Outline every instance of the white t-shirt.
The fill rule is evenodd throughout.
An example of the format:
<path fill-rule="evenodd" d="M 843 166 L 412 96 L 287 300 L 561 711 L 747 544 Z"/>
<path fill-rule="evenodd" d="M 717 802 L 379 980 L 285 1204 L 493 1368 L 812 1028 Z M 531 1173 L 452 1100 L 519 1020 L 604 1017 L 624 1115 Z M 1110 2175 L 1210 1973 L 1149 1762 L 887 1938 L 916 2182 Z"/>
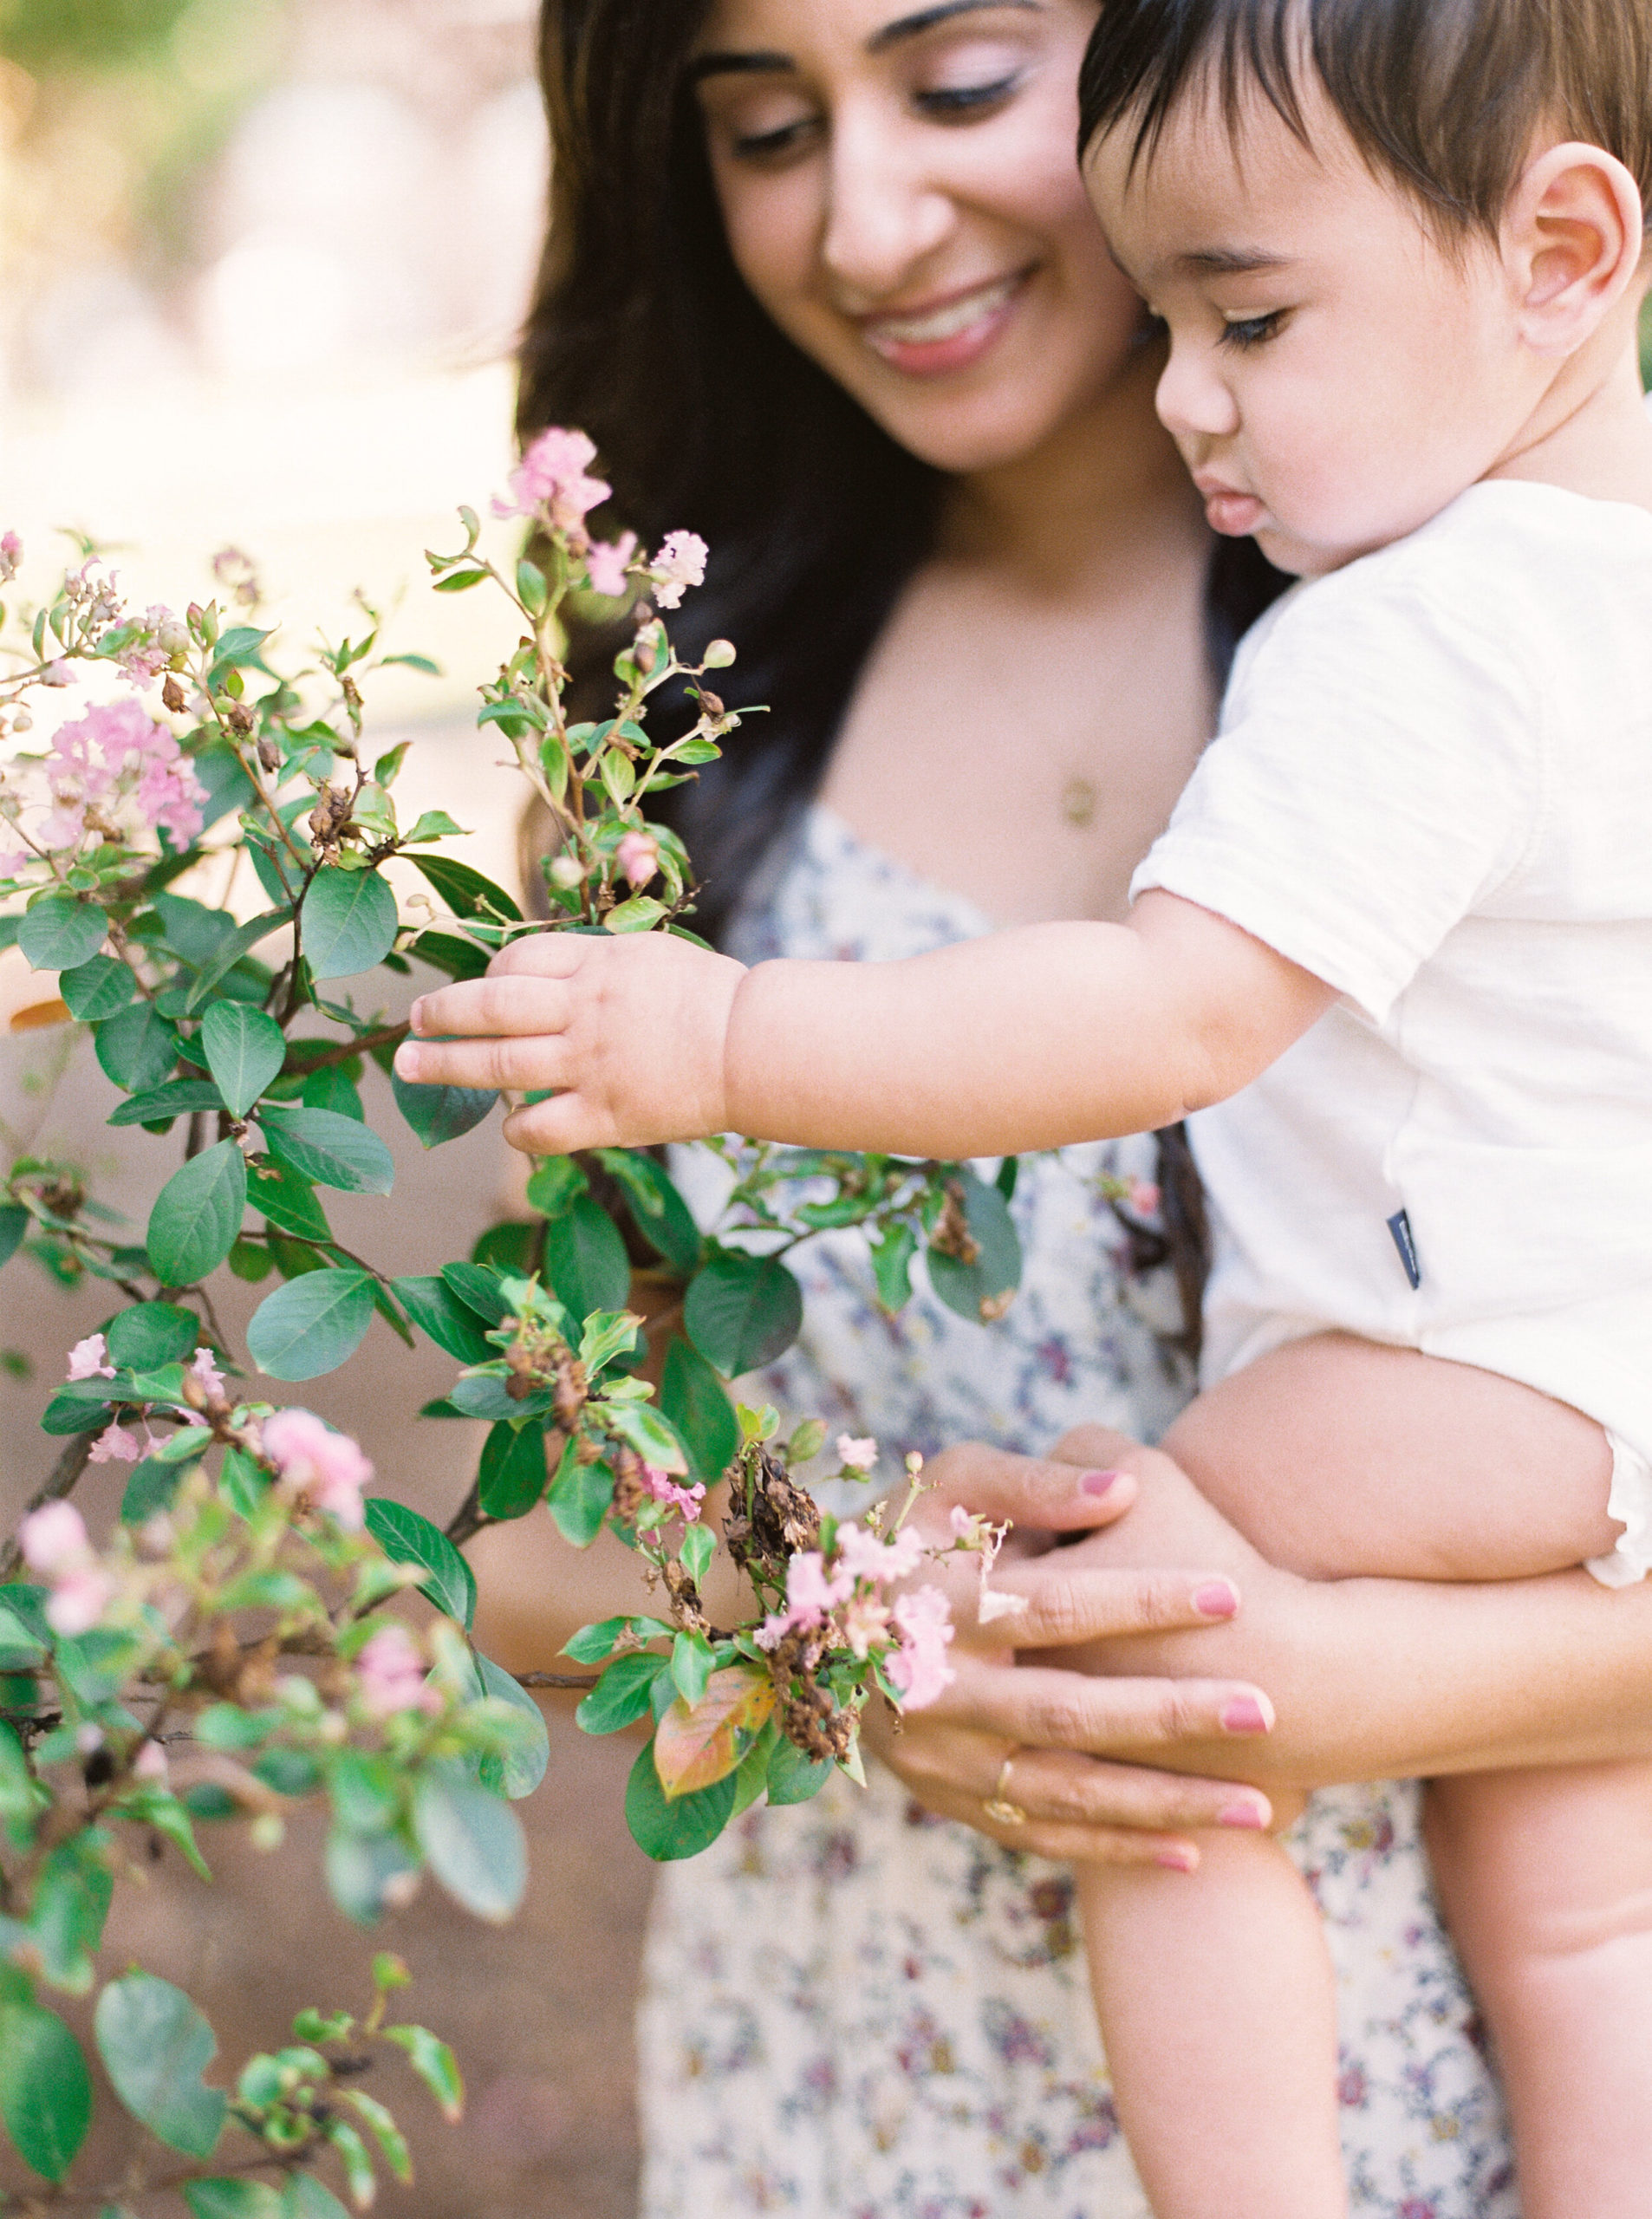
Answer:
<path fill-rule="evenodd" d="M 1415 536 L 1287 595 L 1244 644 L 1214 740 L 1132 889 L 1161 888 L 1221 914 L 1341 991 L 1343 1000 L 1256 1083 L 1193 1122 L 1193 1145 L 1218 1220 L 1218 1257 L 1207 1307 L 1208 1375 L 1220 1378 L 1285 1340 L 1330 1326 L 1475 1364 L 1538 1386 L 1652 1454 L 1652 513 L 1532 483 L 1478 485 Z"/>

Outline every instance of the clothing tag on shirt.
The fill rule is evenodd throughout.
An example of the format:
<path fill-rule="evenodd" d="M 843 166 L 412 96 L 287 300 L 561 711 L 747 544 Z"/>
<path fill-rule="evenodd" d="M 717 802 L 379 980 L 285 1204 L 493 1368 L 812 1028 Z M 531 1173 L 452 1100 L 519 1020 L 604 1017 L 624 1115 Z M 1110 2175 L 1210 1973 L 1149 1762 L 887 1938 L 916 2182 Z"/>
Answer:
<path fill-rule="evenodd" d="M 1415 1240 L 1408 1212 L 1403 1209 L 1388 1220 L 1388 1227 L 1394 1240 L 1412 1290 L 1419 1290 L 1423 1281 Z"/>

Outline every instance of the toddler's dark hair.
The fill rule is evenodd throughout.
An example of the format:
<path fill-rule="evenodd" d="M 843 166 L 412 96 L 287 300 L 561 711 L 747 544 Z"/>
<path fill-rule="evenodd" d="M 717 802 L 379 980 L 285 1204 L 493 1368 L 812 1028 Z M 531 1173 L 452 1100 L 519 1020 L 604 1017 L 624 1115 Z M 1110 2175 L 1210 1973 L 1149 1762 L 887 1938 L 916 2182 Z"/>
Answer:
<path fill-rule="evenodd" d="M 1135 158 L 1149 159 L 1172 113 L 1185 96 L 1213 92 L 1230 131 L 1237 131 L 1245 92 L 1258 87 L 1291 130 L 1305 140 L 1300 74 L 1311 66 L 1366 160 L 1417 197 L 1447 237 L 1496 230 L 1539 130 L 1596 145 L 1620 159 L 1640 185 L 1643 206 L 1652 206 L 1652 0 L 1106 0 L 1081 74 L 1081 156 L 1097 133 L 1128 123 L 1135 131 Z"/>

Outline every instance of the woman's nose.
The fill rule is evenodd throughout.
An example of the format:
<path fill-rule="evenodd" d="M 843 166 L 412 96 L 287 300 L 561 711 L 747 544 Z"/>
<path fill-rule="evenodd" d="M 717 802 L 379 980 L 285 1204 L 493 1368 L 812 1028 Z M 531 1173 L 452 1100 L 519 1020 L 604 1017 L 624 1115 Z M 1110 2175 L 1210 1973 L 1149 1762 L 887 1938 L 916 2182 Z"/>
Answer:
<path fill-rule="evenodd" d="M 873 303 L 900 289 L 946 238 L 956 220 L 953 202 L 912 147 L 901 145 L 902 132 L 875 118 L 862 120 L 840 114 L 834 122 L 828 205 L 820 253 L 827 270 L 842 288 Z"/>
<path fill-rule="evenodd" d="M 1157 413 L 1167 429 L 1177 439 L 1232 437 L 1239 428 L 1239 409 L 1228 384 L 1220 374 L 1208 348 L 1173 342 L 1170 356 L 1159 384 L 1156 397 Z"/>

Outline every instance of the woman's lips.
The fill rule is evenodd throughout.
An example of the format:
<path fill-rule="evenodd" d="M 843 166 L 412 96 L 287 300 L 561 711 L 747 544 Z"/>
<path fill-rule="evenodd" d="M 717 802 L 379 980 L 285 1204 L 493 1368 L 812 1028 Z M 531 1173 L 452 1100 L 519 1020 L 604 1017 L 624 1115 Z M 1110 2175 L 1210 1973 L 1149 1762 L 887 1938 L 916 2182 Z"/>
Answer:
<path fill-rule="evenodd" d="M 901 315 L 885 314 L 862 320 L 862 333 L 868 345 L 885 361 L 910 375 L 936 375 L 972 365 L 992 345 L 1010 318 L 1032 272 L 1025 270 L 953 296 L 925 308 Z"/>

